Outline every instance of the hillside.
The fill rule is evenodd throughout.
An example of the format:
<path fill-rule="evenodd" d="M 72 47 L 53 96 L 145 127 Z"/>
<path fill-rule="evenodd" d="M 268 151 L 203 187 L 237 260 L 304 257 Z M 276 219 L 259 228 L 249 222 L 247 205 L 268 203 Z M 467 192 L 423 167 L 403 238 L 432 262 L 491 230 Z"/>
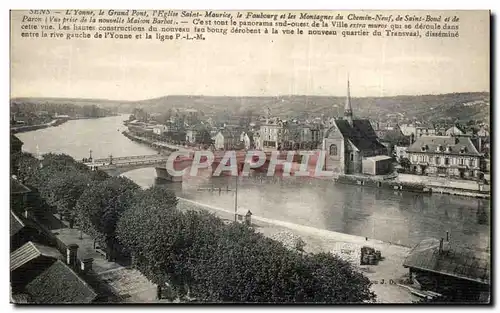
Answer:
<path fill-rule="evenodd" d="M 136 107 L 140 107 L 150 112 L 162 113 L 171 108 L 180 109 L 195 109 L 209 115 L 227 114 L 232 115 L 239 115 L 251 110 L 255 115 L 264 115 L 268 106 L 273 115 L 288 116 L 320 115 L 333 116 L 342 114 L 345 101 L 345 97 L 305 96 L 298 95 L 271 97 L 233 97 L 211 96 L 187 96 L 173 95 L 139 101 L 122 101 L 83 99 L 37 98 L 19 98 L 10 100 L 18 102 L 41 103 L 46 102 L 82 104 L 95 104 L 107 108 L 111 108 L 123 113 L 129 113 Z M 442 119 L 467 121 L 473 119 L 489 122 L 490 110 L 490 95 L 486 92 L 479 92 L 475 93 L 457 93 L 437 95 L 378 97 L 350 98 L 355 116 L 383 120 L 390 116 L 398 113 L 403 119 L 410 118 L 415 118 L 422 121 L 434 121 Z"/>

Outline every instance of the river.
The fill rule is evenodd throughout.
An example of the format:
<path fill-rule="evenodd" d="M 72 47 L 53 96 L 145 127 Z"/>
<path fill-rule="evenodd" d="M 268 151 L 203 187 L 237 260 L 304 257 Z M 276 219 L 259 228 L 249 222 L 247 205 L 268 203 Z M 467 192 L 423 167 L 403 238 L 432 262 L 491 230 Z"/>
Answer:
<path fill-rule="evenodd" d="M 371 238 L 408 246 L 413 246 L 423 239 L 430 237 L 443 238 L 448 230 L 451 240 L 474 248 L 487 249 L 490 245 L 490 201 L 449 195 L 427 195 L 338 184 L 328 181 L 309 178 L 287 178 L 249 177 L 240 179 L 238 186 L 238 205 L 241 211 L 250 209 L 255 215 L 318 228 Z M 155 154 L 156 151 L 144 145 L 130 141 L 120 133 L 126 128 L 122 123 L 127 115 L 97 119 L 83 120 L 73 120 L 58 126 L 15 135 L 24 142 L 23 150 L 33 153 L 66 153 L 78 160 L 89 156 L 90 149 L 94 158 L 116 157 L 134 155 Z M 202 203 L 230 210 L 234 209 L 235 193 L 235 178 L 225 177 L 203 178 L 184 182 L 175 188 L 178 195 Z M 143 187 L 154 185 L 156 173 L 153 167 L 131 171 L 123 174 Z M 221 187 L 222 192 L 206 190 Z"/>

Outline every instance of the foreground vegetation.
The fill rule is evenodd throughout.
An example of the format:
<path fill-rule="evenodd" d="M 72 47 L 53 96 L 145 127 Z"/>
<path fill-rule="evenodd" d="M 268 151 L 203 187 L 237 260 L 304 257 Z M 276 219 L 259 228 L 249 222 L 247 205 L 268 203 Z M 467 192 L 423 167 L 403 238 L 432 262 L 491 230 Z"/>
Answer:
<path fill-rule="evenodd" d="M 171 191 L 156 186 L 143 191 L 131 180 L 121 177 L 109 177 L 105 173 L 90 170 L 67 155 L 46 154 L 41 161 L 28 154 L 24 153 L 13 157 L 18 178 L 27 185 L 38 191 L 40 195 L 62 218 L 70 222 L 70 228 L 75 225 L 105 245 L 113 256 L 132 254 L 136 268 L 158 286 L 159 291 L 168 284 L 173 292 L 172 297 L 188 301 L 211 302 L 271 302 L 286 303 L 303 302 L 326 303 L 351 303 L 372 301 L 376 297 L 370 290 L 371 282 L 348 263 L 328 253 L 310 254 L 289 250 L 279 242 L 267 238 L 247 226 L 237 223 L 225 224 L 220 218 L 206 212 L 177 210 L 177 199 Z"/>

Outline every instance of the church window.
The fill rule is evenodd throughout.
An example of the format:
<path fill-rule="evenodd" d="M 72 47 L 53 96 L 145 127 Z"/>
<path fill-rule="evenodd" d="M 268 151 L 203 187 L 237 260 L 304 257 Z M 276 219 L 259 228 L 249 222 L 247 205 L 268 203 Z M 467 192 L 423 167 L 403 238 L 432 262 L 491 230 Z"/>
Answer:
<path fill-rule="evenodd" d="M 350 161 L 354 161 L 354 154 L 352 153 L 350 153 Z"/>
<path fill-rule="evenodd" d="M 329 153 L 329 154 L 334 156 L 337 155 L 338 151 L 337 153 L 337 145 L 333 144 L 331 146 L 330 144 Z"/>

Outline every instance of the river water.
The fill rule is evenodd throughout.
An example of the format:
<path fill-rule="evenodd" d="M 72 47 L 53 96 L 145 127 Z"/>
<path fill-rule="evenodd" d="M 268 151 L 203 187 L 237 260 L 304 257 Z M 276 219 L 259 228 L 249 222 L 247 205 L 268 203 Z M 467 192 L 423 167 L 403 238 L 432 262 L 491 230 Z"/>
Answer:
<path fill-rule="evenodd" d="M 449 230 L 451 240 L 474 248 L 487 249 L 490 245 L 490 201 L 449 195 L 425 195 L 407 192 L 399 192 L 356 186 L 336 184 L 330 181 L 308 178 L 290 177 L 281 179 L 269 177 L 248 177 L 239 179 L 237 199 L 239 210 L 251 210 L 254 215 L 318 228 L 371 238 L 408 246 L 413 246 L 423 239 L 431 237 L 442 238 Z M 70 121 L 57 127 L 16 134 L 24 143 L 23 149 L 28 152 L 41 154 L 49 152 L 68 154 L 77 159 L 88 157 L 90 149 L 94 158 L 116 157 L 135 155 L 155 154 L 156 151 L 144 145 L 130 141 L 120 133 L 126 128 L 121 123 L 128 117 L 124 115 L 99 119 Z M 179 196 L 232 211 L 235 204 L 235 178 L 227 177 L 207 178 L 202 177 L 182 182 L 182 186 L 171 186 Z M 156 173 L 154 168 L 145 168 L 128 172 L 122 175 L 130 178 L 143 187 L 154 185 Z"/>

